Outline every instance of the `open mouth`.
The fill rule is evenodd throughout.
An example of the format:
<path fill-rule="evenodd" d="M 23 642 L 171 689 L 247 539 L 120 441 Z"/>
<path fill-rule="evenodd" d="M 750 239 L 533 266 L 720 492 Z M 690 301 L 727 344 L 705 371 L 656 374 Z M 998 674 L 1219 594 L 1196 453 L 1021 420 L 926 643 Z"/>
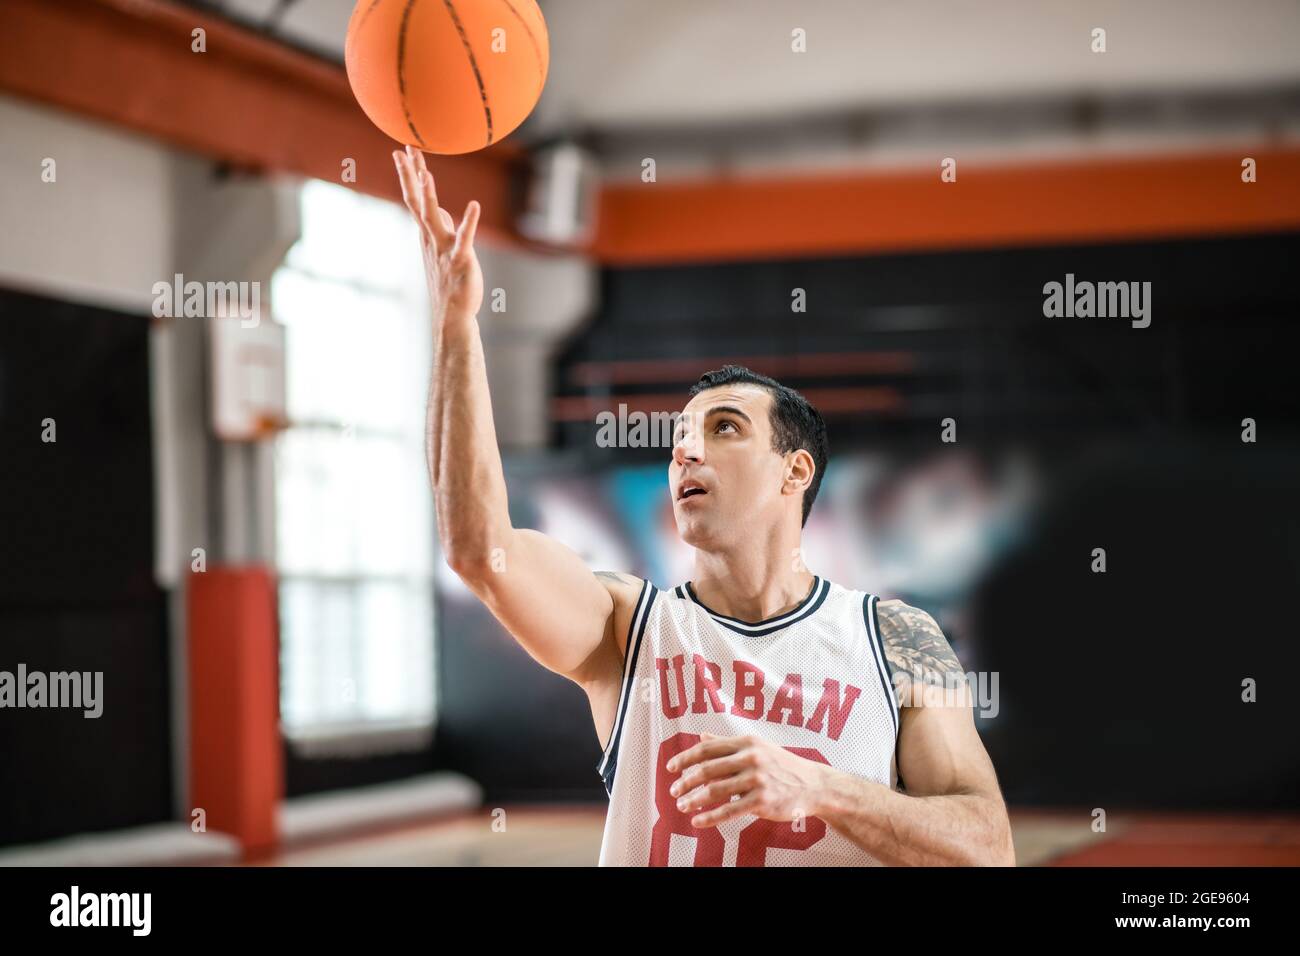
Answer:
<path fill-rule="evenodd" d="M 695 483 L 688 482 L 679 487 L 678 500 L 684 500 L 691 497 L 707 494 L 707 491 L 701 486 Z"/>

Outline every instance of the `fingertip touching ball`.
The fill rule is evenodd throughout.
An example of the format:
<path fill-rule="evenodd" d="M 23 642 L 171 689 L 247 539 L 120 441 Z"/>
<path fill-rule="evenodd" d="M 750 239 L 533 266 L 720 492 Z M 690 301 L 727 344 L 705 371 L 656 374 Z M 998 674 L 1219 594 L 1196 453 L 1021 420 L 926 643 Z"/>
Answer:
<path fill-rule="evenodd" d="M 481 149 L 501 140 L 521 124 L 537 104 L 550 66 L 548 30 L 536 0 L 357 0 L 348 28 L 345 47 L 346 70 L 353 93 L 369 119 L 392 139 L 436 154 L 459 154 Z"/>

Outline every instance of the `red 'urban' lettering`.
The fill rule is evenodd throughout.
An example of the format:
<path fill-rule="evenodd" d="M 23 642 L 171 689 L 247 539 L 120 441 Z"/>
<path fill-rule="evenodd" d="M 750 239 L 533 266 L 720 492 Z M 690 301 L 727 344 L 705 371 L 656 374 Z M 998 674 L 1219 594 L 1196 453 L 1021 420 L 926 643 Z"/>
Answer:
<path fill-rule="evenodd" d="M 692 655 L 690 671 L 693 684 L 688 693 L 685 654 L 656 659 L 662 714 L 669 719 L 681 718 L 689 708 L 695 714 L 728 712 L 749 719 L 803 727 L 838 741 L 862 689 L 827 677 L 822 683 L 823 691 L 811 714 L 805 719 L 803 674 L 788 673 L 768 704 L 767 678 L 761 667 L 739 660 L 732 661 L 729 686 L 723 686 L 723 667 L 697 653 Z"/>

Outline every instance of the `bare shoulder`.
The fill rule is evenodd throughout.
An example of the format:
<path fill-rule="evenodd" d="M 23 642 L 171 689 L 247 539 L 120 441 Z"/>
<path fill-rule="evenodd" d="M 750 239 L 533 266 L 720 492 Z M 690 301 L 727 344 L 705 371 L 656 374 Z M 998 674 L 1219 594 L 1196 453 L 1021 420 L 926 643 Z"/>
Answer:
<path fill-rule="evenodd" d="M 922 703 L 920 696 L 923 687 L 950 688 L 964 685 L 964 671 L 943 632 L 929 613 L 898 600 L 880 601 L 877 607 L 877 615 L 886 657 L 891 667 L 900 701 L 904 706 L 916 706 Z"/>

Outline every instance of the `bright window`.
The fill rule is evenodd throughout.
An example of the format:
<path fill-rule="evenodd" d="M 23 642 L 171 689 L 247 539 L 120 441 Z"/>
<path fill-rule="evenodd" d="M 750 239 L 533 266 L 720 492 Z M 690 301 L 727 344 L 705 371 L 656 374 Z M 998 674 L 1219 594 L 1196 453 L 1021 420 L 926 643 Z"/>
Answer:
<path fill-rule="evenodd" d="M 276 318 L 286 326 L 286 379 L 290 427 L 278 437 L 276 451 L 276 544 L 281 606 L 281 719 L 286 736 L 304 751 L 368 753 L 422 746 L 431 737 L 435 708 L 432 509 L 424 455 L 424 408 L 427 390 L 430 323 L 416 228 L 402 207 L 312 180 L 301 191 L 302 234 L 273 278 L 272 303 Z"/>

